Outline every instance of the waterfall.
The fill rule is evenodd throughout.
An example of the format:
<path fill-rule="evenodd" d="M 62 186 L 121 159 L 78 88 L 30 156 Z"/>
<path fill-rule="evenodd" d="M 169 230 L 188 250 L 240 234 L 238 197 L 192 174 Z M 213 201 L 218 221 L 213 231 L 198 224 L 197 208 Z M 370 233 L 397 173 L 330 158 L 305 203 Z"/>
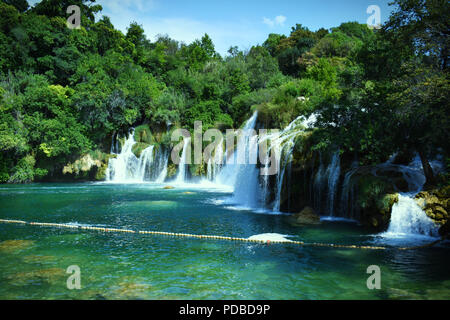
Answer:
<path fill-rule="evenodd" d="M 112 153 L 116 155 L 116 158 L 111 158 L 109 161 L 106 173 L 106 181 L 119 183 L 140 182 L 151 181 L 162 182 L 166 179 L 168 156 L 163 152 L 158 152 L 153 145 L 150 146 L 142 151 L 139 158 L 136 157 L 132 151 L 133 147 L 136 143 L 134 136 L 134 130 L 132 130 L 124 143 L 120 152 L 117 143 L 118 139 L 113 139 L 111 149 Z"/>
<path fill-rule="evenodd" d="M 277 177 L 276 194 L 275 200 L 273 208 L 273 211 L 277 212 L 280 210 L 281 200 L 281 195 L 283 184 L 286 169 L 288 165 L 292 160 L 292 154 L 294 146 L 294 140 L 293 138 L 289 140 L 288 141 L 288 142 L 284 144 L 282 151 L 283 156 L 282 162 L 279 162 L 279 169 Z"/>
<path fill-rule="evenodd" d="M 183 183 L 185 182 L 187 177 L 186 176 L 187 173 L 186 168 L 186 162 L 188 155 L 187 151 L 190 146 L 191 139 L 189 138 L 184 138 L 184 142 L 182 154 L 180 160 L 178 174 L 176 178 L 176 182 L 179 183 Z M 190 157 L 190 153 L 189 151 L 189 155 Z"/>
<path fill-rule="evenodd" d="M 137 177 L 142 181 L 144 181 L 146 177 L 146 170 L 149 165 L 153 162 L 153 154 L 154 146 L 151 146 L 142 151 L 142 152 L 139 159 L 139 163 L 137 171 Z"/>
<path fill-rule="evenodd" d="M 351 166 L 350 170 L 346 173 L 344 178 L 341 197 L 340 204 L 340 216 L 345 217 L 352 219 L 357 218 L 354 216 L 353 207 L 352 202 L 353 204 L 354 187 L 351 180 L 353 175 L 358 169 L 358 162 L 354 161 Z M 349 207 L 349 200 L 350 202 L 350 210 Z"/>
<path fill-rule="evenodd" d="M 312 114 L 307 118 L 304 116 L 299 116 L 294 120 L 284 129 L 280 133 L 269 135 L 264 139 L 271 139 L 271 144 L 267 152 L 266 158 L 268 158 L 271 151 L 274 151 L 277 159 L 277 170 L 275 194 L 275 198 L 271 210 L 279 213 L 281 204 L 281 196 L 287 169 L 288 173 L 288 178 L 290 178 L 290 171 L 296 139 L 308 129 L 312 127 L 316 120 L 316 115 Z M 262 196 L 263 204 L 267 204 L 269 194 L 268 175 L 262 177 Z M 266 164 L 264 170 L 268 170 L 268 164 Z"/>
<path fill-rule="evenodd" d="M 134 132 L 133 130 L 125 141 L 121 151 L 116 158 L 112 158 L 109 160 L 107 172 L 107 181 L 121 182 L 125 182 L 130 180 L 134 180 L 139 164 L 139 160 L 132 151 L 132 147 L 134 146 L 136 142 L 134 139 Z"/>
<path fill-rule="evenodd" d="M 207 167 L 207 179 L 211 181 L 214 181 L 217 175 L 220 171 L 222 167 L 224 155 L 223 148 L 223 138 L 216 147 L 214 153 L 214 157 L 211 156 L 208 160 Z"/>
<path fill-rule="evenodd" d="M 340 174 L 340 152 L 338 151 L 333 154 L 331 163 L 327 169 L 326 173 L 328 177 L 328 182 L 327 205 L 327 209 L 328 207 L 327 214 L 333 217 L 334 213 L 334 204 L 336 196 L 337 186 L 339 180 Z"/>
<path fill-rule="evenodd" d="M 410 235 L 421 235 L 437 237 L 438 236 L 437 227 L 433 221 L 426 214 L 413 198 L 411 194 L 399 194 L 399 201 L 393 205 L 390 224 L 386 233 L 386 235 L 393 235 L 397 236 Z"/>
<path fill-rule="evenodd" d="M 407 166 L 399 165 L 391 165 L 391 161 L 388 162 L 377 167 L 393 166 L 399 170 L 403 175 L 409 186 L 410 192 L 399 193 L 399 201 L 393 205 L 391 215 L 390 223 L 387 231 L 381 235 L 388 237 L 409 236 L 415 236 L 419 235 L 426 236 L 438 237 L 438 226 L 426 214 L 414 199 L 415 195 L 421 191 L 426 180 L 424 175 L 420 159 L 418 156 Z M 434 170 L 439 169 L 440 163 L 434 163 Z"/>
<path fill-rule="evenodd" d="M 156 172 L 160 172 L 156 179 L 157 184 L 158 183 L 163 183 L 165 180 L 167 176 L 168 172 L 168 165 L 169 157 L 167 153 L 168 152 L 160 152 L 158 157 L 157 164 L 157 168 Z"/>
<path fill-rule="evenodd" d="M 325 168 L 322 160 L 322 156 L 320 153 L 320 165 L 318 170 L 315 176 L 314 181 L 313 190 L 314 188 L 314 206 L 316 210 L 316 211 L 320 213 L 322 208 L 322 190 L 324 189 L 325 181 L 324 176 L 325 178 Z"/>
<path fill-rule="evenodd" d="M 259 205 L 259 171 L 256 164 L 258 149 L 258 137 L 254 131 L 258 114 L 255 112 L 249 120 L 245 124 L 238 138 L 237 146 L 235 151 L 227 150 L 225 156 L 226 160 L 222 169 L 215 179 L 215 183 L 232 186 L 234 190 L 231 202 L 240 206 L 251 208 L 257 208 Z"/>
<path fill-rule="evenodd" d="M 245 124 L 238 138 L 237 146 L 235 150 L 229 150 L 228 147 L 224 156 L 224 164 L 221 170 L 215 179 L 216 183 L 235 187 L 238 174 L 241 167 L 246 165 L 242 158 L 249 150 L 249 133 L 255 128 L 257 117 L 257 113 L 256 111 L 248 121 Z M 238 160 L 238 153 L 240 157 Z"/>

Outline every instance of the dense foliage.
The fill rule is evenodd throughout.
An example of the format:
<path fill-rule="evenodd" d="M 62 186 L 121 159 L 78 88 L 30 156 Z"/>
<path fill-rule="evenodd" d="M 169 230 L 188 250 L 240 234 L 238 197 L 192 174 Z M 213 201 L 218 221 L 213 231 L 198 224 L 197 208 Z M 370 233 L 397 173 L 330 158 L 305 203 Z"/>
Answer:
<path fill-rule="evenodd" d="M 383 161 L 396 151 L 417 151 L 421 155 L 429 183 L 433 182 L 434 176 L 427 166 L 428 159 L 438 153 L 449 159 L 448 140 L 449 119 L 448 104 L 449 81 L 448 68 L 449 4 L 444 0 L 395 0 L 395 12 L 381 30 L 370 30 L 367 26 L 354 22 L 344 23 L 330 30 L 311 31 L 298 23 L 289 35 L 270 34 L 264 44 L 252 47 L 247 53 L 230 46 L 227 57 L 221 57 L 215 50 L 213 42 L 207 34 L 190 44 L 184 44 L 162 35 L 152 42 L 146 38 L 143 28 L 137 23 L 131 23 L 126 34 L 115 29 L 107 16 L 96 21 L 95 16 L 102 8 L 93 1 L 44 0 L 32 7 L 24 0 L 1 0 L 0 6 L 0 182 L 26 182 L 59 176 L 64 166 L 92 150 L 108 151 L 113 134 L 126 132 L 130 127 L 145 124 L 153 129 L 166 130 L 171 127 L 192 128 L 194 121 L 202 120 L 204 129 L 239 127 L 253 109 L 258 109 L 267 127 L 283 127 L 299 115 L 318 114 L 317 129 L 314 133 L 314 149 L 340 148 L 342 152 L 354 154 L 363 165 Z M 65 8 L 75 3 L 82 8 L 81 29 L 67 29 Z"/>

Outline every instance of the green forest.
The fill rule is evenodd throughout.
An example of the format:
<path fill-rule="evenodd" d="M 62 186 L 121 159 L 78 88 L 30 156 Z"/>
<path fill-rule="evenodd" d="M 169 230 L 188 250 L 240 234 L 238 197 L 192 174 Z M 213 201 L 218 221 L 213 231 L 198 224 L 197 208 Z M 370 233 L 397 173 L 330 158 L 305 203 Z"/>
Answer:
<path fill-rule="evenodd" d="M 182 43 L 161 34 L 154 42 L 147 38 L 139 22 L 131 22 L 125 34 L 115 28 L 107 16 L 97 19 L 102 9 L 95 1 L 75 0 L 44 0 L 31 7 L 26 0 L 1 0 L 0 9 L 0 183 L 23 183 L 61 179 L 64 167 L 86 154 L 95 154 L 97 158 L 106 157 L 110 150 L 112 137 L 116 134 L 124 134 L 132 127 L 148 125 L 152 132 L 165 132 L 170 128 L 193 128 L 194 121 L 202 121 L 204 130 L 211 128 L 238 128 L 257 109 L 267 128 L 283 128 L 299 115 L 317 114 L 317 123 L 311 139 L 311 150 L 324 151 L 338 146 L 342 153 L 356 156 L 361 166 L 385 162 L 395 151 L 405 155 L 417 152 L 421 158 L 428 186 L 448 182 L 447 177 L 436 177 L 428 162 L 439 154 L 448 168 L 450 163 L 448 132 L 450 126 L 449 107 L 449 75 L 448 71 L 450 7 L 446 0 L 395 0 L 393 13 L 381 28 L 371 30 L 365 24 L 347 22 L 330 29 L 310 30 L 299 23 L 293 26 L 289 35 L 269 34 L 263 44 L 255 44 L 248 52 L 231 45 L 225 57 L 217 53 L 213 41 L 208 34 L 189 44 Z M 74 4 L 81 8 L 81 29 L 67 28 L 66 7 Z"/>

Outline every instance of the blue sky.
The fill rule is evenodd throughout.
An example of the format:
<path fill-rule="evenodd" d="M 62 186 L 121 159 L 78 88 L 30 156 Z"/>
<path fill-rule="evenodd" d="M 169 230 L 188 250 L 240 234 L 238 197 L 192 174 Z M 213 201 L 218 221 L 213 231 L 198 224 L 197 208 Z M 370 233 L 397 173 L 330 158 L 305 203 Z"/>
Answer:
<path fill-rule="evenodd" d="M 208 33 L 213 40 L 217 51 L 224 55 L 229 47 L 236 45 L 242 50 L 249 49 L 252 45 L 264 43 L 269 33 L 289 34 L 291 29 L 296 23 L 300 23 L 312 30 L 316 30 L 321 27 L 328 28 L 338 26 L 341 22 L 354 21 L 365 23 L 370 15 L 365 12 L 369 5 L 378 5 L 381 10 L 381 22 L 386 21 L 392 9 L 388 4 L 392 0 L 317 0 L 313 1 L 297 0 L 223 0 L 219 1 L 215 0 L 97 0 L 103 7 L 102 15 L 108 15 L 115 27 L 124 32 L 132 21 L 136 21 L 143 26 L 148 38 L 153 41 L 158 34 L 167 34 L 174 39 L 188 43 L 196 39 L 201 38 L 204 33 Z M 34 0 L 29 4 L 39 2 Z"/>

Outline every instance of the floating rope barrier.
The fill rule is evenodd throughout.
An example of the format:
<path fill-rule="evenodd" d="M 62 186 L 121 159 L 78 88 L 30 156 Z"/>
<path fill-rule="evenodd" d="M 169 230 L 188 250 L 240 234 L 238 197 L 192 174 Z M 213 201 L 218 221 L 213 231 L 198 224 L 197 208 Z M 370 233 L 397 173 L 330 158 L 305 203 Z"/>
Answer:
<path fill-rule="evenodd" d="M 307 243 L 302 241 L 280 240 L 270 240 L 234 237 L 211 235 L 202 235 L 179 233 L 156 231 L 139 231 L 127 229 L 109 228 L 102 227 L 86 226 L 74 224 L 48 223 L 40 222 L 28 222 L 20 220 L 14 220 L 0 219 L 0 223 L 9 224 L 15 224 L 35 226 L 61 228 L 85 230 L 90 230 L 108 233 L 130 233 L 148 235 L 152 235 L 187 238 L 202 239 L 221 240 L 237 242 L 245 242 L 265 244 L 290 244 L 302 246 L 323 247 L 354 249 L 375 250 L 385 250 L 389 247 L 379 246 L 346 245 L 323 243 Z M 393 247 L 390 249 L 409 250 L 430 247 L 442 241 L 443 240 L 438 240 L 422 246 L 406 247 Z"/>

